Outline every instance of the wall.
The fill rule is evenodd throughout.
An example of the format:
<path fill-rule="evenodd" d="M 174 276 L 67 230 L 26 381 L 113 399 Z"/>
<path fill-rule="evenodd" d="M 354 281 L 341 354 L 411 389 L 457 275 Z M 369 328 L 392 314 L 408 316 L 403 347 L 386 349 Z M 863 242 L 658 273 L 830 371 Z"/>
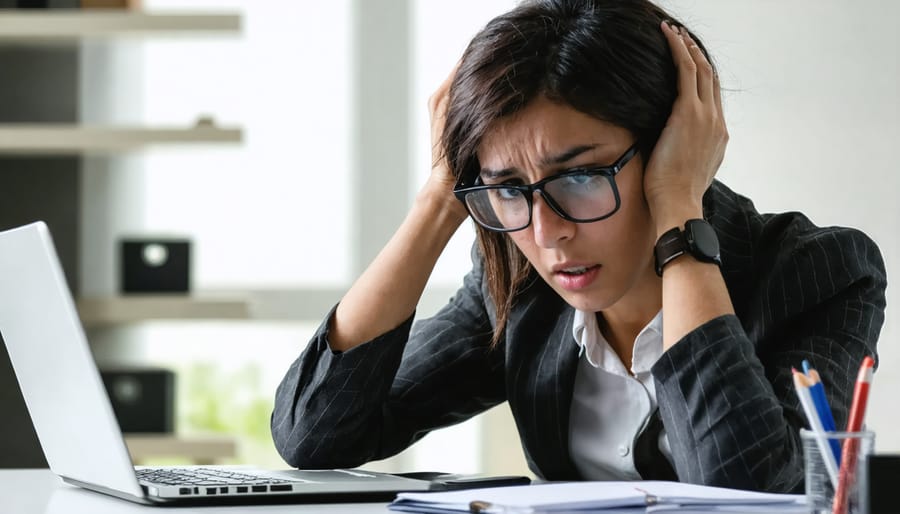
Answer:
<path fill-rule="evenodd" d="M 900 272 L 896 256 L 900 247 L 900 207 L 894 197 L 900 185 L 893 153 L 900 136 L 897 85 L 900 81 L 900 39 L 893 25 L 900 16 L 900 3 L 884 0 L 851 4 L 838 0 L 674 0 L 664 2 L 702 37 L 717 60 L 726 90 L 724 102 L 732 138 L 718 178 L 753 199 L 762 211 L 801 210 L 821 225 L 836 224 L 858 227 L 870 234 L 882 247 L 890 278 Z M 406 25 L 393 28 L 412 33 L 409 53 L 395 58 L 412 62 L 411 70 L 397 74 L 397 91 L 411 90 L 408 132 L 394 134 L 398 138 L 413 138 L 408 163 L 398 157 L 396 167 L 405 168 L 412 184 L 404 199 L 385 194 L 384 202 L 407 202 L 430 170 L 426 99 L 453 65 L 468 38 L 493 15 L 506 9 L 512 2 L 410 2 L 411 15 L 396 18 Z M 353 275 L 354 246 L 348 235 L 356 230 L 348 202 L 355 185 L 340 178 L 332 190 L 341 198 L 337 216 L 326 220 L 338 227 L 333 234 L 319 232 L 323 219 L 292 210 L 299 197 L 283 194 L 293 184 L 259 169 L 261 161 L 237 157 L 247 173 L 198 174 L 216 181 L 232 180 L 255 187 L 264 176 L 269 192 L 257 191 L 251 197 L 277 216 L 288 217 L 288 230 L 254 234 L 254 248 L 272 254 L 299 239 L 326 246 L 340 259 L 310 262 L 297 245 L 288 247 L 297 268 L 326 272 L 328 285 L 344 288 Z M 119 229 L 165 229 L 174 226 L 174 212 L 160 211 L 143 193 L 141 180 L 151 180 L 157 205 L 172 208 L 158 175 L 115 176 L 109 179 L 129 182 L 117 185 L 114 195 L 106 190 L 110 182 L 91 180 L 104 172 L 89 173 L 85 194 L 91 209 L 114 198 L 118 206 L 95 216 L 101 229 L 105 220 L 129 220 L 129 206 L 141 205 L 140 218 L 131 225 L 117 221 Z M 317 94 L 292 129 L 297 152 L 316 145 L 323 131 L 313 132 L 317 119 L 330 120 L 319 109 L 345 102 L 353 108 L 353 93 L 340 80 L 330 92 L 320 85 L 330 77 L 316 71 L 326 64 L 328 45 L 300 48 L 280 62 L 292 70 L 306 63 L 308 85 L 298 79 L 294 95 Z M 878 449 L 900 451 L 900 434 L 890 429 L 899 422 L 890 395 L 900 384 L 900 353 L 891 342 L 897 337 L 896 291 L 888 290 L 888 318 L 880 344 L 881 363 L 870 407 L 869 423 L 879 434 Z M 340 177 L 351 177 L 355 165 L 374 175 L 381 171 L 356 160 L 356 152 L 377 152 L 377 148 L 359 148 L 377 141 L 360 134 L 358 140 L 345 136 L 354 156 L 331 168 L 287 156 L 292 171 L 307 179 L 318 178 L 324 168 Z M 431 285 L 450 288 L 467 269 L 471 230 L 464 227 L 442 258 Z M 471 442 L 471 430 L 460 433 L 444 432 L 424 439 L 418 467 L 440 466 L 448 454 Z M 224 161 L 179 157 L 155 161 L 166 176 L 182 176 L 197 189 L 203 185 L 190 177 L 200 167 Z M 483 446 L 492 450 L 514 439 L 514 429 L 502 409 L 489 414 Z M 521 456 L 514 447 L 470 466 L 494 471 L 522 469 Z M 223 213 L 223 220 L 238 220 L 226 202 L 203 202 L 204 209 L 182 219 L 189 226 L 201 218 L 215 222 L 214 213 Z M 313 13 L 285 15 L 285 26 L 325 27 L 327 22 Z M 336 117 L 348 124 L 321 125 L 337 139 L 354 130 L 353 114 Z M 230 235 L 219 232 L 206 239 L 215 248 Z M 99 240 L 85 239 L 107 245 L 117 234 L 101 231 Z M 245 238 L 254 227 L 238 224 L 244 229 L 230 234 L 235 239 Z M 302 195 L 302 202 L 321 201 L 329 195 Z M 294 275 L 292 286 L 316 279 Z M 287 348 L 281 358 L 287 358 L 304 344 L 298 340 L 296 349 Z M 264 70 L 276 81 L 279 67 Z M 91 284 L 114 285 L 102 277 Z M 265 132 L 248 133 L 249 143 Z M 195 205 L 173 192 L 183 205 Z M 179 168 L 177 162 L 192 162 L 191 167 Z M 421 317 L 432 311 L 434 306 L 420 310 Z M 352 59 L 344 53 L 330 59 Z M 173 85 L 171 98 L 181 95 Z M 262 95 L 259 88 L 245 89 Z"/>
<path fill-rule="evenodd" d="M 724 102 L 731 138 L 718 178 L 754 200 L 760 211 L 802 211 L 819 225 L 843 225 L 862 229 L 879 244 L 885 260 L 889 281 L 886 320 L 879 343 L 880 365 L 869 406 L 868 424 L 878 433 L 876 448 L 885 451 L 900 451 L 900 432 L 893 429 L 900 421 L 893 396 L 900 386 L 900 352 L 897 345 L 900 298 L 892 280 L 900 276 L 900 208 L 895 195 L 900 189 L 896 150 L 900 135 L 900 36 L 893 23 L 900 15 L 900 3 L 889 0 L 858 2 L 799 0 L 787 2 L 772 0 L 737 1 L 665 1 L 704 41 L 715 57 L 726 89 Z"/>

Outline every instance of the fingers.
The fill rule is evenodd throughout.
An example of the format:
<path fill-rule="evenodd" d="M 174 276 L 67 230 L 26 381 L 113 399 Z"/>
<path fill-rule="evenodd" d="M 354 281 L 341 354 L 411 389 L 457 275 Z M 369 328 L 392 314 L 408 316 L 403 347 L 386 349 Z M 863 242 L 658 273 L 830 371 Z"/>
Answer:
<path fill-rule="evenodd" d="M 673 129 L 668 133 L 670 154 L 660 151 L 659 155 L 673 160 L 666 165 L 685 170 L 700 170 L 693 174 L 687 173 L 677 179 L 670 177 L 666 180 L 684 180 L 697 182 L 688 186 L 688 190 L 706 191 L 723 159 L 728 136 L 723 114 L 719 80 L 703 51 L 686 30 L 668 22 L 661 22 L 661 29 L 667 41 L 677 72 L 678 95 L 666 127 Z M 689 147 L 694 155 L 690 156 L 676 149 Z M 657 144 L 657 148 L 667 148 L 664 144 L 665 133 Z M 656 150 L 651 160 L 656 157 Z"/>
<path fill-rule="evenodd" d="M 432 115 L 442 107 L 446 102 L 449 92 L 452 83 L 460 66 L 460 62 L 457 62 L 451 71 L 430 97 L 428 103 L 429 110 Z"/>
<path fill-rule="evenodd" d="M 678 83 L 679 95 L 697 95 L 697 67 L 691 54 L 684 40 L 676 27 L 671 26 L 668 22 L 664 21 L 661 24 L 662 30 L 668 42 L 672 56 L 674 62 L 678 71 Z"/>
<path fill-rule="evenodd" d="M 714 103 L 713 95 L 714 85 L 714 75 L 712 67 L 699 47 L 689 35 L 685 34 L 684 38 L 693 61 L 696 67 L 698 96 L 705 103 L 707 102 Z"/>
<path fill-rule="evenodd" d="M 722 105 L 722 98 L 720 84 L 720 80 L 718 74 L 714 73 L 713 78 L 713 94 L 718 114 L 724 120 L 724 113 Z"/>
<path fill-rule="evenodd" d="M 710 63 L 699 46 L 684 28 L 675 27 L 664 21 L 661 26 L 669 44 L 671 52 L 679 74 L 679 93 L 685 94 L 693 91 L 701 101 L 714 103 L 721 98 L 717 93 L 717 78 Z"/>
<path fill-rule="evenodd" d="M 458 61 L 449 74 L 429 98 L 428 105 L 431 124 L 432 158 L 432 168 L 445 168 L 446 164 L 441 145 L 441 139 L 443 135 L 446 115 L 449 99 L 449 90 L 459 68 L 460 64 Z"/>

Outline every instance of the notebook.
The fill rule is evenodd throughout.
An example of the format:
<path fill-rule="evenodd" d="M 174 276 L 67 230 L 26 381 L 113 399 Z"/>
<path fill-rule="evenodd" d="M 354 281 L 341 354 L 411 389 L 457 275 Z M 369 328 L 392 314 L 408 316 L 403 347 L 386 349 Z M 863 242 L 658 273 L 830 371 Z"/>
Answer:
<path fill-rule="evenodd" d="M 728 512 L 777 514 L 782 513 L 804 513 L 809 511 L 803 495 L 766 493 L 662 481 L 589 482 L 565 482 L 463 491 L 420 493 L 414 492 L 400 493 L 395 501 L 388 506 L 391 510 L 421 513 L 462 513 L 559 514 L 617 512 Z"/>
<path fill-rule="evenodd" d="M 47 227 L 42 221 L 0 233 L 0 334 L 6 346 L 27 407 L 50 469 L 68 483 L 135 502 L 158 505 L 186 503 L 242 503 L 391 500 L 397 492 L 428 490 L 430 481 L 356 469 L 317 470 L 267 470 L 244 467 L 135 468 L 130 457 L 101 378 L 91 353 Z"/>

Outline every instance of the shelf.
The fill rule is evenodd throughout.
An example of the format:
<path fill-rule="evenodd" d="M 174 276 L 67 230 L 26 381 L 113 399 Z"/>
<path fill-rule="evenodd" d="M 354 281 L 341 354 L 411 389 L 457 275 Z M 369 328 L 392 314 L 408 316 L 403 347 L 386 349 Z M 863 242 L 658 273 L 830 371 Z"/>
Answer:
<path fill-rule="evenodd" d="M 224 128 L 209 124 L 200 124 L 190 127 L 162 127 L 154 128 L 103 126 L 92 126 L 69 124 L 0 124 L 0 154 L 61 154 L 106 153 L 132 151 L 155 145 L 241 143 L 243 131 L 239 128 Z"/>
<path fill-rule="evenodd" d="M 0 41 L 47 42 L 74 40 L 85 38 L 102 38 L 126 36 L 168 35 L 225 34 L 238 34 L 241 29 L 241 15 L 232 13 L 184 14 L 134 12 L 136 11 L 58 9 L 42 10 L 0 9 Z"/>
<path fill-rule="evenodd" d="M 251 315 L 250 302 L 244 297 L 208 297 L 168 295 L 159 294 L 157 295 L 140 295 L 103 298 L 82 298 L 77 301 L 78 312 L 84 326 L 91 327 L 135 322 L 140 321 L 168 319 L 172 320 L 197 319 L 248 319 Z"/>
<path fill-rule="evenodd" d="M 125 441 L 133 461 L 137 463 L 149 459 L 163 457 L 184 457 L 200 465 L 213 464 L 224 459 L 235 458 L 237 446 L 235 439 L 227 436 L 206 436 L 182 437 L 171 434 L 150 434 L 128 433 L 125 436 Z"/>

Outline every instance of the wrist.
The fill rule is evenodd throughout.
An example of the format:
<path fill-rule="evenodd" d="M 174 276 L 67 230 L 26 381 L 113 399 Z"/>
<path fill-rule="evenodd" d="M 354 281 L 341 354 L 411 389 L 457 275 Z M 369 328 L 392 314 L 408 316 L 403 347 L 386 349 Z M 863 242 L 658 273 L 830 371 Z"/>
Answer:
<path fill-rule="evenodd" d="M 676 227 L 680 228 L 684 226 L 685 222 L 691 219 L 698 219 L 703 218 L 703 212 L 702 205 L 698 203 L 685 202 L 687 203 L 674 204 L 658 207 L 652 210 L 652 214 L 656 230 L 657 239 L 669 230 Z"/>
<path fill-rule="evenodd" d="M 671 262 L 684 255 L 692 256 L 696 261 L 704 263 L 713 263 L 721 266 L 721 259 L 719 242 L 714 227 L 706 221 L 701 219 L 691 219 L 686 222 L 683 230 L 677 226 L 664 233 L 658 240 L 654 248 L 654 257 L 657 276 L 662 277 L 664 268 Z"/>
<path fill-rule="evenodd" d="M 413 211 L 418 211 L 423 214 L 429 219 L 434 220 L 439 223 L 447 222 L 457 228 L 466 219 L 468 213 L 463 205 L 453 194 L 449 189 L 441 188 L 434 188 L 427 185 L 416 196 L 413 207 Z"/>

